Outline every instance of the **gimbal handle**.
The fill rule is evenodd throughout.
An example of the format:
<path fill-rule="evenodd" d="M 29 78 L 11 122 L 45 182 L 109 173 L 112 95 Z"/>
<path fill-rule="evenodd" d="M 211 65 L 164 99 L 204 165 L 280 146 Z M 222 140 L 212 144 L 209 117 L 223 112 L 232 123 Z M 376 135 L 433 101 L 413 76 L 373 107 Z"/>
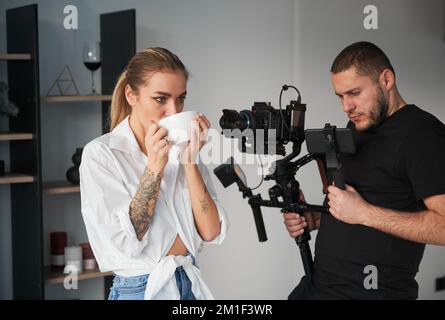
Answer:
<path fill-rule="evenodd" d="M 332 181 L 334 181 L 335 186 L 341 189 L 345 190 L 345 184 L 343 171 L 341 167 L 340 168 L 332 170 L 331 174 L 332 178 Z"/>
<path fill-rule="evenodd" d="M 264 223 L 260 206 L 259 205 L 251 204 L 251 206 L 253 213 L 255 223 L 258 235 L 259 240 L 260 242 L 264 242 L 268 240 Z"/>

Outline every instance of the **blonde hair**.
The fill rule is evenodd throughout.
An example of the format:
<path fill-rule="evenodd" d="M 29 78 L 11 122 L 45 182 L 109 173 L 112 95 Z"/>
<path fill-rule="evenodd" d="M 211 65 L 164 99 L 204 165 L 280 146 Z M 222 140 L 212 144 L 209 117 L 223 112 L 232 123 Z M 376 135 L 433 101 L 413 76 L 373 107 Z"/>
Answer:
<path fill-rule="evenodd" d="M 119 78 L 113 92 L 109 117 L 110 117 L 110 131 L 114 129 L 125 117 L 131 113 L 131 107 L 128 102 L 125 95 L 125 89 L 128 84 L 133 91 L 137 93 L 140 86 L 144 84 L 151 73 L 163 71 L 182 72 L 188 80 L 188 72 L 185 66 L 177 56 L 165 48 L 156 47 L 154 48 L 148 48 L 143 51 L 136 53 L 131 59 Z"/>

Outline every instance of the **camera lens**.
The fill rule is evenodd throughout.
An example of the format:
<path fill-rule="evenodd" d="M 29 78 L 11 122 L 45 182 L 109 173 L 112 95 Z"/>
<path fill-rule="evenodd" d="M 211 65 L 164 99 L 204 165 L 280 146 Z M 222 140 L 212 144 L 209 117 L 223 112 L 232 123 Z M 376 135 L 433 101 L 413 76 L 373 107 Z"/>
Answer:
<path fill-rule="evenodd" d="M 242 131 L 248 128 L 253 129 L 255 128 L 252 112 L 248 110 L 244 110 L 240 112 L 233 110 L 223 109 L 223 116 L 221 117 L 219 122 L 222 129 L 226 129 L 233 130 L 238 129 Z"/>

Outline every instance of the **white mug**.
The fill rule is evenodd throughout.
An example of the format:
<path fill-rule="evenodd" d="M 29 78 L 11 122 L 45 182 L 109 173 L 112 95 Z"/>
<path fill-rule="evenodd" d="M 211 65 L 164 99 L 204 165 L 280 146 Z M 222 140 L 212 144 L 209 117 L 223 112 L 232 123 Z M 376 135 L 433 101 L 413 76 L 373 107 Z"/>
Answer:
<path fill-rule="evenodd" d="M 187 143 L 190 139 L 191 123 L 193 119 L 198 113 L 195 111 L 185 111 L 167 117 L 160 120 L 159 123 L 160 126 L 168 130 L 168 138 L 173 144 L 178 146 Z"/>

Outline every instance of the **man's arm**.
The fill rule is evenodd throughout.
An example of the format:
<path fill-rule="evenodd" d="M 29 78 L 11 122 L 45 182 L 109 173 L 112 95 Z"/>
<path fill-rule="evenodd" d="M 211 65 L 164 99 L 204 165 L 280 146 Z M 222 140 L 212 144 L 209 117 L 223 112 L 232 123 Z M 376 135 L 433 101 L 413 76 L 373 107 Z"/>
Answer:
<path fill-rule="evenodd" d="M 428 197 L 424 200 L 425 206 L 429 209 L 424 211 L 413 213 L 404 213 L 373 206 L 371 207 L 372 213 L 371 212 L 364 224 L 369 227 L 406 239 L 417 242 L 439 245 L 445 245 L 445 194 Z"/>
<path fill-rule="evenodd" d="M 329 200 L 330 212 L 338 219 L 346 223 L 353 224 L 361 224 L 393 235 L 402 238 L 416 242 L 439 245 L 445 245 L 445 194 L 436 195 L 423 199 L 427 210 L 416 212 L 402 212 L 383 208 L 369 204 L 364 200 L 354 188 L 347 186 L 346 191 L 333 186 L 328 187 L 329 194 L 328 196 Z"/>

